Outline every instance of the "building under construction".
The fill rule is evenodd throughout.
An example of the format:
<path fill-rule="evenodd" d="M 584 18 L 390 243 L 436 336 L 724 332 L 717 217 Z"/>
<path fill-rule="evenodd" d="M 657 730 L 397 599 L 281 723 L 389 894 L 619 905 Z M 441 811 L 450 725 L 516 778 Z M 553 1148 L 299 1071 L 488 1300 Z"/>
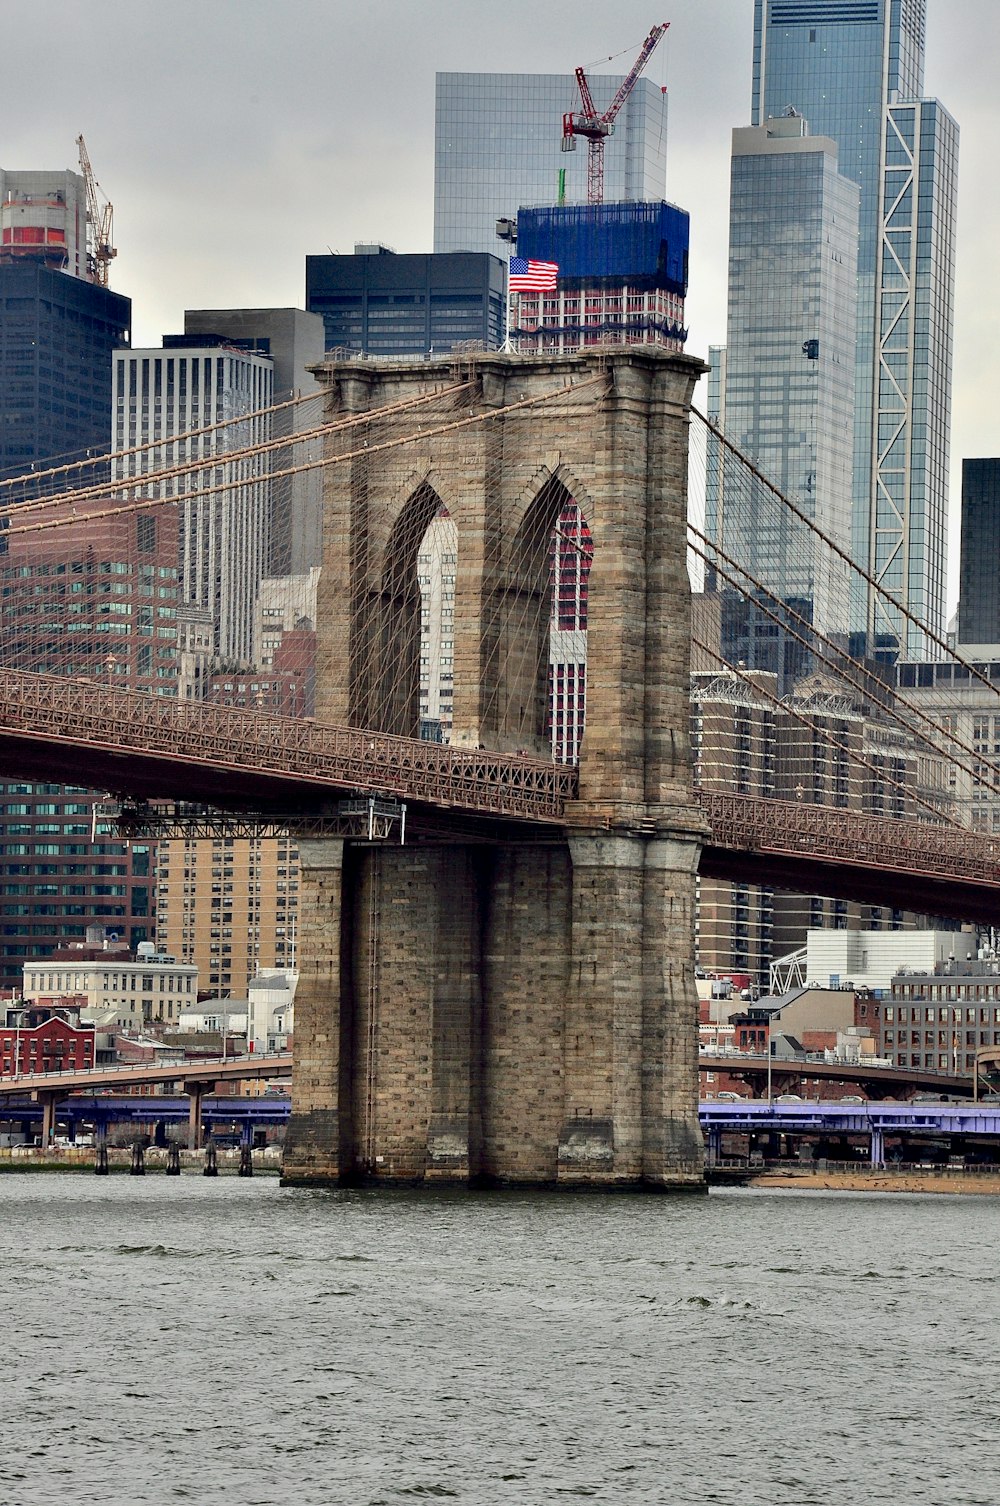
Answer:
<path fill-rule="evenodd" d="M 72 276 L 87 279 L 87 200 L 85 180 L 81 174 L 68 170 L 55 172 L 37 171 L 6 171 L 0 167 L 0 265 L 28 261 L 68 273 Z"/>
<path fill-rule="evenodd" d="M 111 409 L 111 351 L 130 342 L 131 301 L 107 289 L 107 265 L 114 253 L 110 243 L 110 205 L 101 206 L 81 137 L 78 143 L 83 171 L 0 170 L 0 477 L 29 472 L 57 459 L 107 451 Z"/>
<path fill-rule="evenodd" d="M 679 351 L 685 341 L 684 310 L 688 276 L 689 218 L 687 212 L 663 201 L 565 205 L 518 209 L 516 234 L 519 257 L 558 265 L 557 288 L 551 293 L 522 293 L 516 298 L 510 336 L 520 352 L 558 352 L 603 343 L 656 344 Z"/>

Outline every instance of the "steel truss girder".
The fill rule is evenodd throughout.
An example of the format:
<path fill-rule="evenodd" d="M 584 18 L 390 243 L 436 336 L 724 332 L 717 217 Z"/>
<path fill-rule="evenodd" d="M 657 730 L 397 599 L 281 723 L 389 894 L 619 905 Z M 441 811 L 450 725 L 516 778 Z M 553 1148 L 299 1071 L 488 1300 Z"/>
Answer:
<path fill-rule="evenodd" d="M 285 782 L 305 808 L 316 807 L 320 790 L 335 794 L 362 791 L 464 812 L 532 821 L 557 822 L 577 789 L 577 770 L 531 758 L 457 747 L 355 728 L 347 728 L 153 696 L 146 693 L 9 670 L 0 689 L 0 739 L 81 748 L 81 781 L 86 782 L 85 754 L 140 758 L 160 764 L 164 796 L 179 782 L 169 767 L 202 768 L 217 778 L 230 771 L 249 780 Z M 126 772 L 116 793 L 128 793 L 130 775 Z"/>

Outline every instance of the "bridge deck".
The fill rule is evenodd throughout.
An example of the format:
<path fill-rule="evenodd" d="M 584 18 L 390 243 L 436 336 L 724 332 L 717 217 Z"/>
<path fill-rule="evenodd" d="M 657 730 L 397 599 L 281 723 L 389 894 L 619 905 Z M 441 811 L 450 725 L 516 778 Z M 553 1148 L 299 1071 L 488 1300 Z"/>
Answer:
<path fill-rule="evenodd" d="M 699 872 L 704 876 L 853 899 L 866 903 L 884 904 L 890 891 L 893 905 L 913 911 L 993 924 L 1000 918 L 1000 840 L 956 827 L 882 817 L 845 809 L 714 791 L 699 791 L 699 799 L 713 833 L 702 853 Z"/>
<path fill-rule="evenodd" d="M 314 815 L 359 790 L 404 801 L 419 813 L 528 823 L 537 830 L 558 831 L 577 792 L 577 770 L 547 761 L 197 703 L 31 673 L 6 670 L 0 690 L 0 774 L 76 784 L 142 799 L 188 800 L 229 809 Z M 947 826 L 896 820 L 838 808 L 703 790 L 699 796 L 713 832 L 701 855 L 701 875 L 882 904 L 889 879 L 896 904 L 914 911 L 994 924 L 1000 919 L 1000 840 Z"/>
<path fill-rule="evenodd" d="M 190 799 L 227 806 L 315 810 L 324 800 L 362 790 L 438 809 L 546 823 L 557 823 L 577 784 L 576 770 L 533 758 L 467 750 L 426 741 L 174 699 L 32 673 L 5 671 L 0 689 L 0 773 L 15 774 L 30 768 L 32 779 L 72 783 L 145 798 Z"/>

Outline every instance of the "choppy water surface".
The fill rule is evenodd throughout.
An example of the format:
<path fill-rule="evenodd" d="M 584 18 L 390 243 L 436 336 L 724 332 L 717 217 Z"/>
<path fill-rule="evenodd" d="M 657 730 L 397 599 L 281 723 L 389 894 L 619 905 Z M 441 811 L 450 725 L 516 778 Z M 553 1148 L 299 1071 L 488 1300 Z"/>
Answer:
<path fill-rule="evenodd" d="M 996 1506 L 1000 1476 L 999 1200 L 967 1198 L 732 1192 L 697 1200 L 631 1197 L 303 1192 L 280 1188 L 275 1180 L 0 1175 L 0 1240 L 4 1320 L 1 1506 L 197 1503 L 201 1506 L 372 1506 L 440 1498 L 530 1506 L 578 1496 L 603 1502 L 799 1506 L 805 1503 Z"/>

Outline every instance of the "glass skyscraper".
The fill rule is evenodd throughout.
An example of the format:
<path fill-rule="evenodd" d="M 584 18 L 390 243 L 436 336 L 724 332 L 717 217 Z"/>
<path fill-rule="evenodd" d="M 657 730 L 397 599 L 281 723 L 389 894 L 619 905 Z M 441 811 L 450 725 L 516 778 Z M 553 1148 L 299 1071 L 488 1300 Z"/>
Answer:
<path fill-rule="evenodd" d="M 944 631 L 947 485 L 950 415 L 951 347 L 958 127 L 937 101 L 921 99 L 926 0 L 755 0 L 753 123 L 758 126 L 792 107 L 806 117 L 812 130 L 838 143 L 840 170 L 860 186 L 853 477 L 853 554 L 877 581 L 938 632 Z M 922 655 L 926 648 L 923 635 L 872 596 L 855 624 L 869 631 L 869 644 L 882 654 Z"/>
<path fill-rule="evenodd" d="M 477 251 L 498 254 L 496 219 L 516 216 L 518 207 L 587 201 L 587 148 L 584 142 L 576 152 L 562 153 L 560 143 L 563 112 L 580 108 L 575 75 L 476 73 L 438 73 L 436 77 L 434 252 Z M 661 200 L 665 197 L 667 95 L 649 78 L 640 78 L 619 114 L 605 146 L 604 201 Z M 610 104 L 623 76 L 594 76 L 589 80 L 596 107 L 601 112 Z"/>
<path fill-rule="evenodd" d="M 858 189 L 838 171 L 836 144 L 828 138 L 809 136 L 806 120 L 793 114 L 733 132 L 730 219 L 728 330 L 724 368 L 714 354 L 710 405 L 721 413 L 727 435 L 845 551 L 851 548 L 851 470 L 855 337 L 855 258 L 858 230 Z M 749 569 L 764 586 L 826 631 L 846 632 L 845 590 L 832 593 L 830 561 L 764 487 L 740 477 L 738 486 L 725 458 L 716 466 L 714 445 L 709 481 L 707 532 L 731 560 Z"/>
<path fill-rule="evenodd" d="M 1000 644 L 1000 502 L 1000 458 L 965 458 L 962 465 L 962 495 L 960 593 L 957 636 L 959 644 Z"/>

